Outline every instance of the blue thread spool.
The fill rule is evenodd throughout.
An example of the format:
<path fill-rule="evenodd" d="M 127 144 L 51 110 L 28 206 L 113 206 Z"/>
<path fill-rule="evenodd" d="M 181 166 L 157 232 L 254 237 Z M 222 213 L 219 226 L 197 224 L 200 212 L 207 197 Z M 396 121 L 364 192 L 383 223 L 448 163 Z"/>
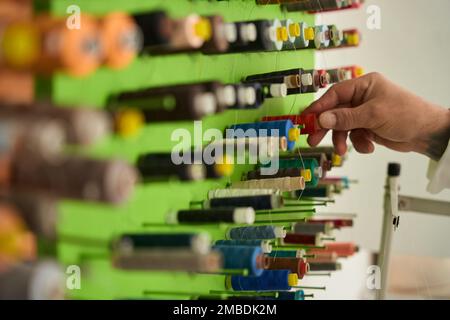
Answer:
<path fill-rule="evenodd" d="M 241 129 L 245 131 L 253 129 L 257 137 L 262 136 L 272 136 L 287 137 L 287 149 L 292 150 L 295 146 L 296 141 L 299 139 L 300 133 L 300 129 L 293 124 L 291 120 L 281 120 L 279 121 L 271 121 L 263 122 L 247 123 L 234 125 L 229 128 L 234 130 Z M 278 130 L 278 135 L 271 131 L 273 130 Z M 239 137 L 240 135 L 235 134 L 231 137 Z M 260 130 L 264 130 L 264 132 L 260 132 Z"/>
<path fill-rule="evenodd" d="M 254 240 L 258 239 L 267 240 L 279 238 L 284 238 L 286 234 L 283 227 L 275 226 L 253 226 L 249 227 L 241 227 L 231 228 L 228 232 L 227 238 L 234 240 Z"/>
<path fill-rule="evenodd" d="M 276 250 L 278 251 L 273 251 L 268 254 L 270 257 L 283 258 L 298 258 L 300 254 L 299 255 L 299 250 L 285 250 L 287 251 L 281 250 Z"/>
<path fill-rule="evenodd" d="M 261 262 L 264 259 L 261 247 L 239 246 L 229 246 L 215 245 L 211 248 L 221 253 L 223 257 L 223 265 L 224 269 L 247 269 L 249 273 L 248 274 L 252 276 L 260 276 L 263 272 L 263 266 Z"/>
<path fill-rule="evenodd" d="M 246 246 L 257 247 L 261 247 L 262 251 L 265 253 L 271 252 L 272 247 L 270 243 L 268 241 L 262 240 L 217 240 L 214 245 L 229 246 Z"/>
<path fill-rule="evenodd" d="M 305 295 L 303 290 L 299 290 L 297 291 L 292 291 L 278 292 L 278 297 L 275 299 L 278 300 L 305 300 Z"/>
<path fill-rule="evenodd" d="M 236 291 L 287 291 L 291 289 L 291 287 L 297 285 L 298 279 L 297 275 L 292 273 L 288 270 L 264 270 L 262 274 L 258 277 L 250 276 L 234 276 L 228 277 L 227 281 L 227 285 L 231 286 L 232 289 Z"/>

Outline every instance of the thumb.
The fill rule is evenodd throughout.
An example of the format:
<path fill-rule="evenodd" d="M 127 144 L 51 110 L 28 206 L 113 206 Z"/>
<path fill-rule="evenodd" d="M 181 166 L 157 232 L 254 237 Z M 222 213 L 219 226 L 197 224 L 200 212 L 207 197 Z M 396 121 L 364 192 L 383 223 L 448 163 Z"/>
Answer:
<path fill-rule="evenodd" d="M 362 106 L 355 108 L 342 108 L 336 109 L 322 113 L 319 118 L 319 123 L 322 128 L 342 131 L 346 131 L 359 128 L 370 128 L 370 118 L 369 113 L 365 112 L 365 110 Z"/>

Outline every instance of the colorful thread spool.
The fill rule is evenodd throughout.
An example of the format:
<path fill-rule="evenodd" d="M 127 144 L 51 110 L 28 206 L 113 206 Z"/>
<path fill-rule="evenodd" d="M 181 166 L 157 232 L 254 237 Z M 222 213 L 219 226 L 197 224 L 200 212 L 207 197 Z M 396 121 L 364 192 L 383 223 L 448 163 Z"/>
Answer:
<path fill-rule="evenodd" d="M 270 253 L 272 250 L 272 246 L 269 241 L 263 240 L 217 240 L 214 245 L 229 246 L 243 246 L 260 247 L 264 253 Z"/>
<path fill-rule="evenodd" d="M 248 269 L 248 276 L 257 276 L 261 275 L 265 266 L 265 261 L 261 247 L 241 246 L 231 246 L 215 245 L 211 248 L 214 250 L 221 253 L 223 257 L 223 269 Z"/>
<path fill-rule="evenodd" d="M 227 238 L 235 240 L 253 240 L 257 239 L 268 240 L 280 238 L 285 238 L 286 233 L 283 227 L 275 226 L 253 226 L 249 227 L 241 227 L 231 228 L 227 233 Z"/>
<path fill-rule="evenodd" d="M 214 208 L 227 207 L 231 208 L 242 207 L 251 207 L 255 210 L 269 210 L 276 209 L 281 207 L 283 203 L 283 198 L 279 195 L 259 195 L 255 196 L 243 196 L 239 197 L 219 198 L 215 198 L 205 201 L 204 208 Z"/>
<path fill-rule="evenodd" d="M 301 134 L 312 134 L 316 132 L 320 129 L 317 118 L 317 114 L 311 113 L 313 114 L 299 115 L 295 115 L 273 116 L 266 116 L 262 118 L 262 121 L 270 121 L 287 120 L 291 120 L 294 125 L 302 125 Z"/>
<path fill-rule="evenodd" d="M 296 273 L 292 273 L 288 270 L 264 270 L 262 274 L 258 277 L 242 276 L 231 276 L 227 277 L 226 282 L 227 287 L 236 291 L 286 291 L 291 290 L 292 286 L 296 286 L 298 282 L 298 277 Z"/>
<path fill-rule="evenodd" d="M 290 270 L 290 272 L 297 274 L 299 279 L 302 279 L 307 272 L 309 272 L 309 265 L 306 261 L 301 258 L 292 258 L 270 257 L 266 257 L 267 269 L 270 270 Z"/>
<path fill-rule="evenodd" d="M 200 224 L 223 223 L 249 224 L 253 224 L 255 220 L 255 211 L 249 207 L 247 208 L 227 208 L 209 209 L 187 210 L 182 210 L 175 212 L 169 212 L 166 217 L 166 222 L 169 224 Z"/>
<path fill-rule="evenodd" d="M 296 142 L 299 138 L 300 133 L 300 129 L 299 129 L 293 125 L 292 121 L 288 120 L 279 120 L 281 121 L 260 122 L 239 124 L 231 126 L 230 129 L 237 131 L 236 130 L 240 129 L 244 131 L 252 130 L 251 133 L 254 133 L 255 136 L 273 136 L 286 137 L 288 141 L 287 142 L 287 149 L 291 151 L 294 147 Z M 235 137 L 239 137 L 240 131 L 237 132 L 239 133 L 233 132 Z"/>

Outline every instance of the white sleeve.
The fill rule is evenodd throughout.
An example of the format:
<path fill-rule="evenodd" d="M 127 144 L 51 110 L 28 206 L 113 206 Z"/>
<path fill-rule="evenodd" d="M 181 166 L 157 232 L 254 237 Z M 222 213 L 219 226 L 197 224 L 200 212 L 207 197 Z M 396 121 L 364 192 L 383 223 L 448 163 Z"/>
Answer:
<path fill-rule="evenodd" d="M 427 174 L 428 179 L 430 180 L 426 190 L 431 193 L 436 194 L 447 188 L 450 188 L 450 140 L 449 144 L 442 158 L 438 162 L 431 160 L 429 166 Z"/>

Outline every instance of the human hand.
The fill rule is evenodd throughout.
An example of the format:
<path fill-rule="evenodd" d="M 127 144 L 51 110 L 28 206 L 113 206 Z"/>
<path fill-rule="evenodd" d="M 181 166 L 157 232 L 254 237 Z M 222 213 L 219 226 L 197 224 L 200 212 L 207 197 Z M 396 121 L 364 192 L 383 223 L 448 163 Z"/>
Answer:
<path fill-rule="evenodd" d="M 372 153 L 374 149 L 374 142 L 394 150 L 404 152 L 414 151 L 426 155 L 435 160 L 439 160 L 447 148 L 450 137 L 450 110 L 438 106 L 428 102 L 391 82 L 378 73 L 371 73 L 359 78 L 335 84 L 319 99 L 310 105 L 302 114 L 315 113 L 319 115 L 319 124 L 322 129 L 308 137 L 308 143 L 312 146 L 318 145 L 329 130 L 333 130 L 333 143 L 337 154 L 342 155 L 348 150 L 346 141 L 349 134 L 355 149 L 361 153 Z"/>

